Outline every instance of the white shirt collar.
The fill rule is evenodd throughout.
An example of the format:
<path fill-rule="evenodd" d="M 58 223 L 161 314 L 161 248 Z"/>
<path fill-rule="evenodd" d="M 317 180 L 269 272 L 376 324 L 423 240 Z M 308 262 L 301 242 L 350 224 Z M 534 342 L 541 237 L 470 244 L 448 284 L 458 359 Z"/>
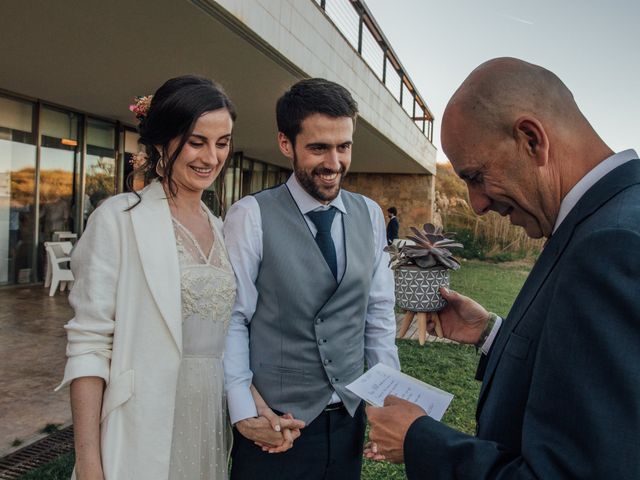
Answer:
<path fill-rule="evenodd" d="M 575 185 L 567 194 L 562 201 L 553 231 L 554 234 L 567 216 L 586 192 L 601 179 L 611 171 L 623 164 L 631 160 L 639 158 L 637 154 L 632 148 L 615 154 L 602 161 L 591 170 L 580 180 Z"/>
<path fill-rule="evenodd" d="M 320 208 L 326 208 L 332 206 L 339 210 L 343 214 L 347 213 L 341 197 L 341 190 L 338 195 L 338 196 L 327 205 L 312 197 L 300 184 L 294 173 L 293 172 L 286 183 L 286 184 L 295 202 L 302 213 L 304 214 Z"/>

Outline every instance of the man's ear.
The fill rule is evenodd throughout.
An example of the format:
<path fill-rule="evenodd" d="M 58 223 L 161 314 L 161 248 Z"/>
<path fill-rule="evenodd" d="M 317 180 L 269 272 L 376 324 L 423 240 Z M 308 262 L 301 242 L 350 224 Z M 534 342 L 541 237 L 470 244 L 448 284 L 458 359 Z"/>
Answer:
<path fill-rule="evenodd" d="M 293 145 L 287 136 L 284 133 L 280 132 L 278 134 L 278 145 L 282 154 L 287 157 L 293 160 L 294 156 L 294 149 Z"/>
<path fill-rule="evenodd" d="M 514 126 L 514 137 L 520 150 L 527 152 L 530 157 L 535 160 L 537 166 L 543 166 L 547 164 L 549 156 L 549 140 L 543 125 L 539 120 L 534 117 L 528 116 L 523 116 L 518 119 Z"/>

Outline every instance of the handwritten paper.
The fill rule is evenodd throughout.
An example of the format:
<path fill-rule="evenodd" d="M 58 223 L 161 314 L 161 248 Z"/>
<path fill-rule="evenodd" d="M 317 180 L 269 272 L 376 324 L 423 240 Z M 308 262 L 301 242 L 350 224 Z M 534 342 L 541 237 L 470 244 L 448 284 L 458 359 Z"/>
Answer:
<path fill-rule="evenodd" d="M 436 420 L 440 421 L 453 398 L 453 395 L 387 366 L 379 363 L 345 387 L 367 402 L 375 406 L 383 406 L 386 396 L 393 395 L 416 404 L 423 408 L 428 415 Z"/>

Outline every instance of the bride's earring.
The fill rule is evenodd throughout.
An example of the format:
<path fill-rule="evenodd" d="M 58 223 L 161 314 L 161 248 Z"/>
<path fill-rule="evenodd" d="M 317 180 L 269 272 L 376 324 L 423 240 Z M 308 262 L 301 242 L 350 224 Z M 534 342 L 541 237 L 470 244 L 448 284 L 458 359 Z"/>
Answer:
<path fill-rule="evenodd" d="M 165 169 L 164 160 L 165 159 L 161 156 L 158 161 L 155 168 L 156 172 L 159 177 L 164 177 Z"/>

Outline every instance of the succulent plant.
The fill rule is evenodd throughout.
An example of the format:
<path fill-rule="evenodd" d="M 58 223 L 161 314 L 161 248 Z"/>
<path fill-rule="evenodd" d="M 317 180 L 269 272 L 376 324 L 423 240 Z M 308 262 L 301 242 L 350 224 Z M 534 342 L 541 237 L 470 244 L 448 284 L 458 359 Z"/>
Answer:
<path fill-rule="evenodd" d="M 398 245 L 389 245 L 384 250 L 390 253 L 390 268 L 395 269 L 407 265 L 414 265 L 420 268 L 426 269 L 438 265 L 449 269 L 456 270 L 460 268 L 460 262 L 454 257 L 449 249 L 454 248 L 463 248 L 462 244 L 446 237 L 451 237 L 455 234 L 449 233 L 443 233 L 442 228 L 437 227 L 430 223 L 425 223 L 422 230 L 413 227 L 409 227 L 414 234 L 406 237 L 416 244 L 410 244 L 406 242 L 400 241 Z"/>

